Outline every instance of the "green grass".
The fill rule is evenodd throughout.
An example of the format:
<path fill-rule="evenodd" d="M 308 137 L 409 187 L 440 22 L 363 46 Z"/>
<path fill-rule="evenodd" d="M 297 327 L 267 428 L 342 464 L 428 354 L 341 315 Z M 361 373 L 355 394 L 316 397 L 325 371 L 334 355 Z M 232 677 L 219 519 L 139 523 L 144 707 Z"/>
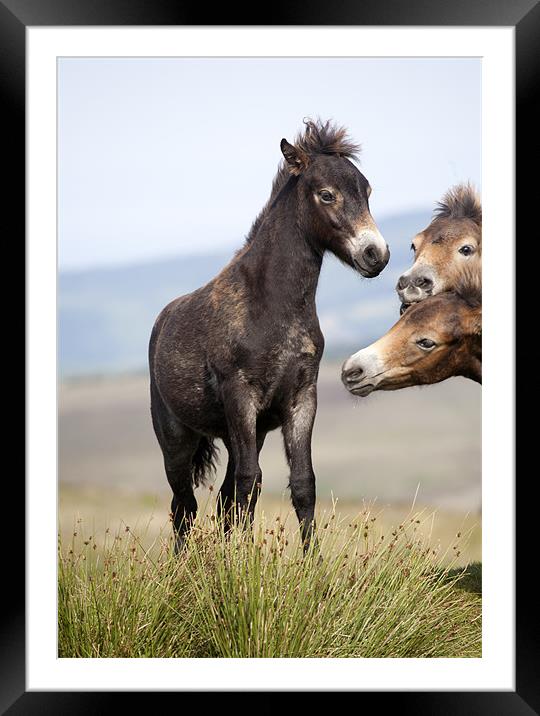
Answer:
<path fill-rule="evenodd" d="M 463 538 L 452 543 L 446 552 L 431 545 L 432 516 L 412 515 L 390 531 L 379 529 L 378 515 L 365 508 L 354 520 L 340 518 L 334 511 L 318 519 L 318 544 L 303 557 L 295 515 L 259 516 L 252 531 L 235 527 L 227 537 L 219 519 L 211 512 L 199 517 L 181 556 L 172 555 L 171 538 L 162 536 L 149 545 L 147 540 L 126 525 L 114 534 L 88 535 L 82 522 L 77 523 L 69 540 L 64 536 L 59 544 L 58 654 L 62 657 L 481 657 L 481 611 L 480 564 L 468 569 L 454 567 Z"/>

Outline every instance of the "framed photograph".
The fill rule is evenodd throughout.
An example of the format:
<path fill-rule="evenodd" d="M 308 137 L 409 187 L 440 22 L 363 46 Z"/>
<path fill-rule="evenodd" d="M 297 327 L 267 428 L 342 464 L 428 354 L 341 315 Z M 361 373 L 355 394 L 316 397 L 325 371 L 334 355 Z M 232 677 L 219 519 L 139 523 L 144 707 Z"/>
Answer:
<path fill-rule="evenodd" d="M 516 214 L 532 210 L 531 187 L 515 180 L 530 155 L 539 12 L 536 3 L 414 4 L 287 10 L 275 25 L 219 11 L 208 26 L 197 11 L 172 11 L 164 4 L 1 1 L 3 85 L 13 159 L 9 198 L 26 238 L 27 330 L 26 570 L 10 593 L 4 615 L 1 706 L 10 713 L 107 711 L 116 691 L 360 691 L 402 701 L 419 713 L 532 713 L 539 708 L 534 675 L 538 652 L 533 639 L 533 599 L 522 589 L 516 611 L 516 554 L 526 555 L 534 521 L 516 488 L 514 423 Z M 12 499 L 23 505 L 22 485 Z"/>

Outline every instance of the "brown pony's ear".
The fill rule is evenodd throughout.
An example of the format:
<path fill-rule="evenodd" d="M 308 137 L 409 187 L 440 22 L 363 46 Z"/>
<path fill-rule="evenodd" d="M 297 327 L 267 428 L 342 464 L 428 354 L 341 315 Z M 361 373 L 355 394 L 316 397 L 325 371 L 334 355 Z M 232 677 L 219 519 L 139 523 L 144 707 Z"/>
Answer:
<path fill-rule="evenodd" d="M 481 337 L 482 333 L 482 306 L 480 305 L 473 310 L 470 315 L 468 323 L 468 331 L 470 335 L 477 337 Z"/>
<path fill-rule="evenodd" d="M 298 175 L 302 173 L 307 167 L 309 162 L 306 154 L 293 145 L 291 145 L 284 137 L 280 144 L 281 150 L 286 161 L 291 174 Z"/>

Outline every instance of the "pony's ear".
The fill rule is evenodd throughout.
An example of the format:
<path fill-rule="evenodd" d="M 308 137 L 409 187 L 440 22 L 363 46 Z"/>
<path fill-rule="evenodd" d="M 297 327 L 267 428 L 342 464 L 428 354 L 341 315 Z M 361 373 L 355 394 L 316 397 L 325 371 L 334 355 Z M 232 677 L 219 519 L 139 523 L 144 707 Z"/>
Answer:
<path fill-rule="evenodd" d="M 482 333 L 482 306 L 480 305 L 472 311 L 471 315 L 469 319 L 468 326 L 469 334 L 475 337 L 481 337 Z"/>
<path fill-rule="evenodd" d="M 302 173 L 307 167 L 309 162 L 306 154 L 290 143 L 283 137 L 280 144 L 281 150 L 286 161 L 291 174 L 298 175 Z"/>

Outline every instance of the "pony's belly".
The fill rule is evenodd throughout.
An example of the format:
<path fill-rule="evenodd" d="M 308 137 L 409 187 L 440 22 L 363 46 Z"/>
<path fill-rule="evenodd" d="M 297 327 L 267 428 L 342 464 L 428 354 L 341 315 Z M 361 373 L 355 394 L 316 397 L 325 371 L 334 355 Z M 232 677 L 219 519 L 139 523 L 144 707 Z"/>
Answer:
<path fill-rule="evenodd" d="M 197 432 L 212 437 L 227 438 L 227 427 L 218 376 L 224 372 L 222 364 L 216 369 L 208 359 L 203 347 L 183 338 L 161 343 L 156 356 L 154 373 L 159 391 L 170 411 L 179 422 Z M 267 432 L 277 429 L 282 425 L 284 412 L 300 388 L 315 381 L 319 359 L 314 344 L 303 335 L 295 334 L 296 340 L 282 341 L 256 356 L 246 365 L 237 365 L 229 375 L 228 380 L 237 380 L 239 389 L 243 394 L 242 400 L 252 400 L 257 414 L 257 428 Z"/>
<path fill-rule="evenodd" d="M 280 411 L 272 409 L 266 410 L 261 412 L 257 419 L 257 430 L 269 432 L 281 427 L 282 423 L 282 416 Z"/>

